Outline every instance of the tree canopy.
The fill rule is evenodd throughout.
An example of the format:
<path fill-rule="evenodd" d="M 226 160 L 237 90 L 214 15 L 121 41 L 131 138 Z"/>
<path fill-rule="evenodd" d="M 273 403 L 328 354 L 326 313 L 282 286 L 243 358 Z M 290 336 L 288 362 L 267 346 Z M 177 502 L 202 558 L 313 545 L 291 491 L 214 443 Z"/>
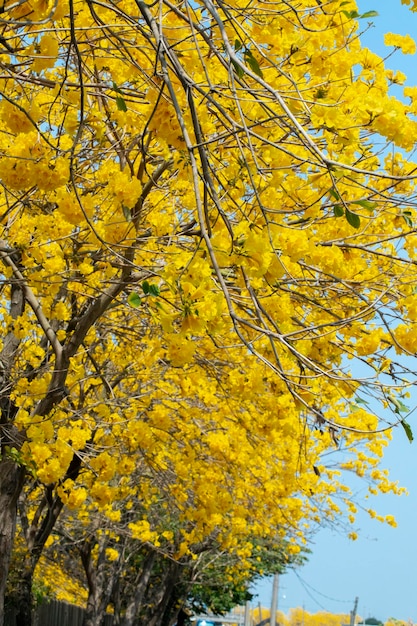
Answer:
<path fill-rule="evenodd" d="M 47 571 L 46 555 L 68 565 L 68 554 L 78 554 L 89 586 L 90 624 L 98 624 L 109 603 L 117 604 L 117 584 L 126 575 L 133 594 L 119 603 L 127 626 L 145 609 L 149 581 L 161 596 L 158 612 L 146 622 L 167 625 L 192 589 L 204 584 L 206 571 L 220 563 L 225 577 L 244 587 L 245 575 L 259 575 L 273 553 L 279 566 L 292 562 L 316 524 L 338 519 L 342 512 L 353 524 L 357 507 L 344 477 L 348 470 L 369 481 L 369 493 L 402 491 L 379 464 L 392 427 L 400 424 L 410 442 L 414 436 L 407 420 L 407 393 L 415 377 L 412 361 L 417 340 L 415 165 L 411 154 L 417 139 L 417 87 L 404 87 L 402 100 L 392 95 L 391 85 L 401 85 L 406 78 L 361 44 L 360 33 L 376 12 L 360 15 L 354 0 L 192 0 L 124 0 L 6 0 L 0 10 L 0 243 L 1 271 L 0 312 L 4 329 L 0 352 L 1 374 L 0 549 L 5 565 L 0 575 L 0 597 L 18 606 L 25 624 L 30 624 L 30 592 L 36 567 Z M 416 52 L 413 38 L 390 33 L 384 42 L 404 55 Z M 80 567 L 73 567 L 73 582 L 81 581 Z"/>

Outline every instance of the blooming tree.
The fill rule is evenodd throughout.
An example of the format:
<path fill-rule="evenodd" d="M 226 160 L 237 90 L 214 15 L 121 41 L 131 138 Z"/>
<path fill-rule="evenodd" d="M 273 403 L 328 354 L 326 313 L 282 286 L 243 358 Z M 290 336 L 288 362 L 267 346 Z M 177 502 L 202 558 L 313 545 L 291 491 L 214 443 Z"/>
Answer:
<path fill-rule="evenodd" d="M 0 255 L 2 263 L 0 310 L 4 331 L 0 354 L 1 373 L 0 550 L 4 565 L 0 574 L 0 598 L 4 597 L 13 543 L 21 580 L 10 593 L 18 602 L 24 624 L 30 624 L 30 590 L 34 571 L 63 511 L 74 511 L 80 520 L 94 518 L 98 511 L 133 540 L 158 547 L 163 539 L 171 559 L 196 556 L 204 542 L 245 559 L 252 557 L 254 538 L 279 535 L 297 550 L 311 524 L 337 516 L 344 509 L 353 522 L 356 509 L 340 471 L 350 470 L 373 481 L 369 491 L 398 490 L 378 464 L 392 427 L 400 423 L 411 441 L 406 399 L 414 374 L 405 356 L 414 355 L 417 338 L 415 199 L 416 166 L 409 157 L 417 138 L 417 87 L 404 87 L 405 103 L 390 94 L 390 85 L 404 83 L 405 75 L 386 68 L 382 59 L 360 44 L 360 27 L 376 13 L 359 14 L 354 0 L 195 1 L 11 0 L 2 4 L 0 49 Z M 412 37 L 387 34 L 386 43 L 405 54 L 416 52 Z M 169 528 L 170 510 L 179 522 L 175 533 Z M 328 453 L 342 449 L 337 466 Z"/>

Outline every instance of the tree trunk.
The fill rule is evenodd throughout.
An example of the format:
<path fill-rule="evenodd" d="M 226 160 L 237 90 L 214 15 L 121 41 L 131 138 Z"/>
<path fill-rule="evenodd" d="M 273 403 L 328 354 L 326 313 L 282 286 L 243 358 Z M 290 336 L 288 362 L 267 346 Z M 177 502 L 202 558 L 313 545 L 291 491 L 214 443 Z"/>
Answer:
<path fill-rule="evenodd" d="M 9 568 L 15 533 L 17 512 L 17 500 L 22 488 L 24 476 L 24 469 L 10 458 L 4 457 L 0 462 L 0 559 L 1 563 L 0 570 L 0 626 L 4 626 L 4 601 Z"/>
<path fill-rule="evenodd" d="M 178 581 L 182 567 L 179 563 L 171 561 L 167 561 L 165 567 L 165 571 L 160 581 L 159 590 L 152 599 L 153 606 L 149 614 L 147 621 L 147 626 L 167 626 L 170 622 L 170 610 L 171 600 L 175 592 L 175 586 Z M 180 610 L 176 607 L 175 614 Z"/>
<path fill-rule="evenodd" d="M 106 554 L 107 541 L 106 537 L 102 537 L 97 541 L 91 540 L 85 543 L 80 550 L 81 559 L 86 575 L 89 592 L 85 616 L 83 622 L 83 626 L 103 626 L 107 609 L 113 596 L 119 578 L 121 565 L 121 557 L 116 561 L 110 564 L 106 560 L 105 552 Z M 92 557 L 92 550 L 97 543 L 99 550 L 97 564 Z"/>
<path fill-rule="evenodd" d="M 112 602 L 114 610 L 113 622 L 113 626 L 121 626 L 121 612 L 120 614 L 121 605 L 120 580 L 119 576 L 116 582 L 113 589 Z"/>
<path fill-rule="evenodd" d="M 123 619 L 121 622 L 122 626 L 133 626 L 138 613 L 146 593 L 154 564 L 156 559 L 156 551 L 151 550 L 145 559 L 142 566 L 139 578 L 135 582 L 135 594 L 128 605 Z"/>
<path fill-rule="evenodd" d="M 32 622 L 32 611 L 33 607 L 32 594 L 33 568 L 31 564 L 27 565 L 22 572 L 16 592 L 13 595 L 14 604 L 16 612 L 16 620 L 15 622 L 16 626 L 31 626 Z"/>
<path fill-rule="evenodd" d="M 11 455 L 11 450 L 20 448 L 22 441 L 13 423 L 17 410 L 10 398 L 12 386 L 10 382 L 12 368 L 19 346 L 20 342 L 11 329 L 4 339 L 3 347 L 0 354 L 0 466 L 0 605 L 0 626 L 4 626 L 4 611 L 6 587 L 15 534 L 17 513 L 17 502 L 23 486 L 25 471 Z M 22 289 L 17 283 L 13 283 L 11 287 L 10 308 L 10 317 L 15 320 L 23 313 L 24 301 Z M 19 256 L 13 253 L 13 262 L 19 263 Z M 5 255 L 8 260 L 9 255 Z"/>
<path fill-rule="evenodd" d="M 184 599 L 178 591 L 177 584 L 179 571 L 177 570 L 172 576 L 170 582 L 170 588 L 167 588 L 165 597 L 161 607 L 164 611 L 158 626 L 172 626 L 172 624 L 176 623 L 180 608 L 180 604 Z"/>
<path fill-rule="evenodd" d="M 83 622 L 83 626 L 101 626 L 104 624 L 105 610 L 103 614 L 97 610 L 97 602 L 98 602 L 97 598 L 92 598 L 90 595 L 89 598 L 86 609 L 86 613 Z"/>
<path fill-rule="evenodd" d="M 189 615 L 181 608 L 178 613 L 177 619 L 176 622 L 177 626 L 185 626 L 187 622 L 188 619 L 189 621 Z"/>

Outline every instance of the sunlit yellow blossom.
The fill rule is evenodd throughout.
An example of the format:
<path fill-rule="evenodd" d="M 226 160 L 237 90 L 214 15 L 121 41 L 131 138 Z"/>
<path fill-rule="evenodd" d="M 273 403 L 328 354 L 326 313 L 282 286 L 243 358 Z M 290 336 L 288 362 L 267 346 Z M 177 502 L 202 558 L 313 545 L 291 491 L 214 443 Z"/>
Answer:
<path fill-rule="evenodd" d="M 384 37 L 384 42 L 386 46 L 394 46 L 400 48 L 403 54 L 415 54 L 416 50 L 416 46 L 415 42 L 410 35 L 402 35 L 391 33 L 387 33 Z"/>
<path fill-rule="evenodd" d="M 35 72 L 40 72 L 43 70 L 54 66 L 58 55 L 59 45 L 57 38 L 51 34 L 46 34 L 41 37 L 39 44 L 34 45 L 36 54 L 31 69 Z"/>

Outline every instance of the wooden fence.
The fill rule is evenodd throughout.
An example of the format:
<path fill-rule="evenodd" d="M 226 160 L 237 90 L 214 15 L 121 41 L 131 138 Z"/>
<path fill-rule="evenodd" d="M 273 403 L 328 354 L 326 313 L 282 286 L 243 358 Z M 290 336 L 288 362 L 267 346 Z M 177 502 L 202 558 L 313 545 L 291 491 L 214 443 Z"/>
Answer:
<path fill-rule="evenodd" d="M 34 612 L 34 626 L 82 626 L 85 612 L 83 608 L 63 602 L 53 600 L 39 605 Z M 15 612 L 12 610 L 6 613 L 4 626 L 16 626 Z M 103 626 L 113 626 L 113 615 L 106 615 Z"/>
<path fill-rule="evenodd" d="M 34 618 L 33 622 L 34 626 L 82 626 L 85 613 L 83 608 L 63 602 L 53 600 L 41 604 L 34 610 Z M 225 618 L 205 616 L 206 621 L 221 622 L 224 624 L 230 622 L 243 624 L 243 617 L 230 615 Z M 16 626 L 15 611 L 6 612 L 4 626 Z M 113 626 L 113 615 L 106 615 L 103 626 Z M 270 619 L 268 618 L 260 621 L 256 626 L 270 626 Z M 197 623 L 204 616 L 196 616 Z"/>

